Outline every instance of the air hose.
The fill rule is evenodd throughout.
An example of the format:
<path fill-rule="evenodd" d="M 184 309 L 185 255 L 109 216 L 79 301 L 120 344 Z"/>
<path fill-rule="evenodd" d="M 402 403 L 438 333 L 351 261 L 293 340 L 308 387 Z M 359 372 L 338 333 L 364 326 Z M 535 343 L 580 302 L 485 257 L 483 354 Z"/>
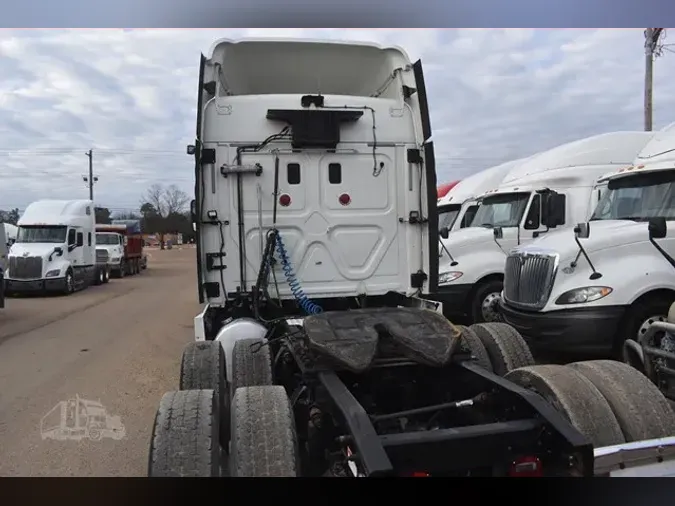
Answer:
<path fill-rule="evenodd" d="M 304 292 L 291 266 L 287 251 L 280 234 L 276 233 L 276 247 L 284 274 L 291 291 L 299 306 L 309 315 L 318 314 L 324 310 L 319 305 L 310 300 Z"/>

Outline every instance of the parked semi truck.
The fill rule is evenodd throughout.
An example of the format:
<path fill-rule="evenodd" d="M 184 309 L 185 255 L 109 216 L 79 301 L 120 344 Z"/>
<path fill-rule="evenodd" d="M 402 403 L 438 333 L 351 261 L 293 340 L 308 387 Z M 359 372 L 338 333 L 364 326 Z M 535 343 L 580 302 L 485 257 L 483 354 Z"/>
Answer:
<path fill-rule="evenodd" d="M 561 229 L 572 228 L 576 222 L 586 220 L 595 207 L 598 196 L 596 181 L 611 169 L 630 165 L 639 152 L 654 135 L 650 132 L 612 132 L 565 144 L 539 154 L 512 168 L 504 182 L 497 188 L 487 191 L 479 198 L 480 206 L 473 220 L 473 227 L 445 234 L 444 249 L 449 255 L 444 258 L 440 268 L 439 290 L 443 302 L 453 310 L 458 309 L 472 322 L 498 321 L 502 319 L 498 306 L 503 285 L 505 257 L 512 248 L 530 243 L 537 238 Z"/>
<path fill-rule="evenodd" d="M 7 271 L 5 277 L 5 285 L 7 294 L 51 291 L 69 294 L 93 284 L 101 284 L 108 279 L 107 254 L 104 250 L 96 250 L 94 204 L 92 200 L 41 200 L 32 203 L 28 206 L 19 220 L 16 242 L 11 246 Z"/>
<path fill-rule="evenodd" d="M 107 250 L 109 255 L 109 266 L 113 275 L 117 277 L 123 277 L 127 275 L 135 275 L 147 268 L 147 257 L 143 252 L 143 239 L 139 220 L 113 220 L 111 224 L 96 224 L 96 238 L 98 246 Z"/>
<path fill-rule="evenodd" d="M 620 168 L 604 178 L 607 183 L 607 189 L 588 221 L 583 220 L 572 230 L 542 238 L 511 253 L 506 261 L 502 312 L 506 320 L 521 331 L 537 349 L 611 355 L 621 357 L 624 340 L 631 339 L 637 342 L 653 322 L 666 320 L 670 305 L 675 301 L 675 159 L 675 127 L 657 133 L 631 164 Z"/>
<path fill-rule="evenodd" d="M 439 225 L 439 230 L 453 231 L 470 226 L 480 203 L 475 200 L 477 196 L 490 189 L 497 187 L 512 168 L 512 167 L 526 159 L 506 162 L 497 166 L 486 169 L 462 180 L 438 201 Z M 441 256 L 445 253 L 441 248 Z"/>
<path fill-rule="evenodd" d="M 456 326 L 443 317 L 441 305 L 430 298 L 437 288 L 438 232 L 434 149 L 422 63 L 410 61 L 403 49 L 368 44 L 287 40 L 220 40 L 200 62 L 196 142 L 187 152 L 195 156 L 195 197 L 192 207 L 197 239 L 198 296 L 205 307 L 195 319 L 195 340 L 183 351 L 179 388 L 162 396 L 153 427 L 148 466 L 150 476 L 342 476 L 588 476 L 611 473 L 635 461 L 635 441 L 655 455 L 675 429 L 674 414 L 654 384 L 647 398 L 638 371 L 618 362 L 589 362 L 571 366 L 537 366 L 519 333 L 502 323 Z M 622 374 L 615 382 L 597 381 L 596 371 Z M 643 402 L 628 421 L 623 405 L 631 406 Z"/>

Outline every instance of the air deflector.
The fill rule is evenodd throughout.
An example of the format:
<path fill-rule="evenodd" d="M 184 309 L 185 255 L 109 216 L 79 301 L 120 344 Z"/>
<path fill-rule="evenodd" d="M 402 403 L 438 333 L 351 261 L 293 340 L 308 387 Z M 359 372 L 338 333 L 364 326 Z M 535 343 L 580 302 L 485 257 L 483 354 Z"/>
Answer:
<path fill-rule="evenodd" d="M 292 133 L 292 145 L 293 149 L 314 148 L 335 149 L 340 140 L 340 123 L 357 121 L 364 113 L 360 110 L 305 110 L 269 109 L 266 116 L 268 120 L 283 121 L 291 125 Z"/>

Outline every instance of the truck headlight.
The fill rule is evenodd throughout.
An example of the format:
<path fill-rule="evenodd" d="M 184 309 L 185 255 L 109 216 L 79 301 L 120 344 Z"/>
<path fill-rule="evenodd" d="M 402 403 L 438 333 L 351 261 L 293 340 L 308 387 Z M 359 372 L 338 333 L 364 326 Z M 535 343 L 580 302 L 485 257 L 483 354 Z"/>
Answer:
<path fill-rule="evenodd" d="M 585 303 L 598 300 L 608 295 L 612 292 L 612 288 L 601 286 L 592 286 L 588 287 L 584 287 L 571 290 L 568 291 L 559 296 L 555 302 L 556 305 L 573 304 Z"/>
<path fill-rule="evenodd" d="M 120 257 L 118 256 L 116 257 L 112 257 L 110 261 L 112 263 L 118 263 L 120 261 Z"/>
<path fill-rule="evenodd" d="M 49 270 L 45 275 L 45 277 L 49 278 L 50 277 L 58 277 L 60 274 L 60 269 Z"/>
<path fill-rule="evenodd" d="M 446 284 L 456 280 L 456 279 L 460 278 L 463 274 L 462 272 L 456 271 L 449 271 L 447 272 L 441 273 L 439 276 L 439 284 Z"/>

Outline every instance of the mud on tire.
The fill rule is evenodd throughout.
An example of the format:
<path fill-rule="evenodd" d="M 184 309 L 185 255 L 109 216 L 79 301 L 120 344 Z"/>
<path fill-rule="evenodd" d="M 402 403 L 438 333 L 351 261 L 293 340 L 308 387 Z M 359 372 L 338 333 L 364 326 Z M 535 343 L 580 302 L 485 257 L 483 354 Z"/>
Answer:
<path fill-rule="evenodd" d="M 234 395 L 239 387 L 243 387 L 269 385 L 273 385 L 273 380 L 270 351 L 269 346 L 265 345 L 260 347 L 257 345 L 263 342 L 257 339 L 243 339 L 236 342 L 233 348 L 232 357 L 232 382 L 230 395 Z"/>
<path fill-rule="evenodd" d="M 232 436 L 230 471 L 232 477 L 295 477 L 300 474 L 299 469 L 300 462 L 298 453 L 297 438 L 293 413 L 285 389 L 281 386 L 266 385 L 237 388 L 233 397 L 231 417 Z"/>
<path fill-rule="evenodd" d="M 224 352 L 219 342 L 213 341 L 192 342 L 184 349 L 181 364 L 179 390 L 215 390 L 220 419 L 220 445 L 227 450 L 230 437 L 230 401 L 229 386 L 226 380 L 226 366 Z"/>
<path fill-rule="evenodd" d="M 220 447 L 218 443 L 218 436 L 220 419 L 216 405 L 217 401 L 213 390 L 186 390 L 166 393 L 162 398 L 154 422 L 149 455 L 148 476 L 153 477 L 207 477 L 220 476 Z"/>
<path fill-rule="evenodd" d="M 485 323 L 475 324 L 470 327 L 476 334 L 485 348 L 489 357 L 494 373 L 502 377 L 509 372 L 518 368 L 535 365 L 535 362 L 529 347 L 521 335 L 512 327 L 509 324 L 493 322 L 494 323 Z"/>
<path fill-rule="evenodd" d="M 574 369 L 566 366 L 558 365 L 538 365 L 516 369 L 508 373 L 504 378 L 514 383 L 537 393 L 541 396 L 569 421 L 577 430 L 588 438 L 595 447 L 608 446 L 624 443 L 625 439 L 620 426 L 608 402 L 599 390 L 583 375 Z"/>
<path fill-rule="evenodd" d="M 602 394 L 609 404 L 620 426 L 626 441 L 630 442 L 667 437 L 675 435 L 675 415 L 668 401 L 658 388 L 645 376 L 637 370 L 624 363 L 608 360 L 596 360 L 574 363 L 569 366 L 587 378 Z"/>

